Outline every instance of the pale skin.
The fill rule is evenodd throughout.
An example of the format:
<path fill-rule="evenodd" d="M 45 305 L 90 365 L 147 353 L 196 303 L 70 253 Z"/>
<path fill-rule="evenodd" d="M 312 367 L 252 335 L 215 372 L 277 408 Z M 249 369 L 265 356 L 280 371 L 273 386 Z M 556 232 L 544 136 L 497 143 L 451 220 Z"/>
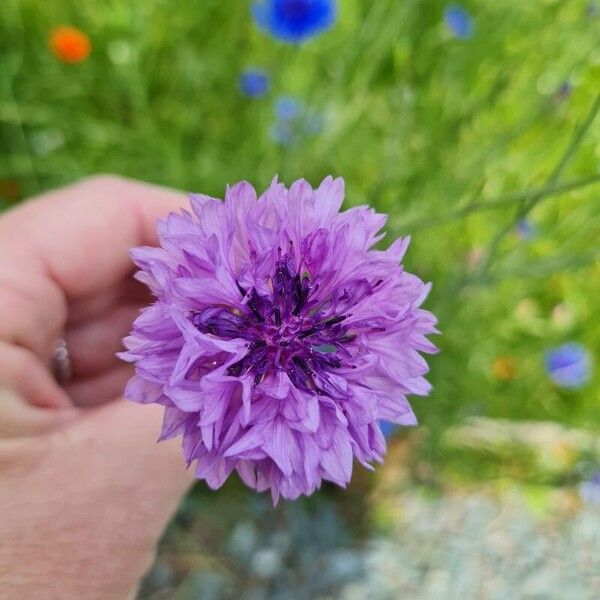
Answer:
<path fill-rule="evenodd" d="M 185 470 L 178 439 L 156 444 L 161 422 L 161 407 L 136 405 L 120 397 L 132 369 L 114 357 L 140 307 L 152 301 L 141 285 L 133 281 L 128 249 L 137 245 L 156 245 L 155 220 L 186 204 L 185 196 L 179 192 L 108 176 L 98 176 L 24 203 L 0 217 L 0 598 L 57 599 L 115 599 L 134 597 L 141 578 L 153 561 L 157 541 L 191 482 L 191 473 Z M 73 366 L 73 378 L 63 388 L 52 375 L 52 355 L 59 338 L 67 340 Z"/>

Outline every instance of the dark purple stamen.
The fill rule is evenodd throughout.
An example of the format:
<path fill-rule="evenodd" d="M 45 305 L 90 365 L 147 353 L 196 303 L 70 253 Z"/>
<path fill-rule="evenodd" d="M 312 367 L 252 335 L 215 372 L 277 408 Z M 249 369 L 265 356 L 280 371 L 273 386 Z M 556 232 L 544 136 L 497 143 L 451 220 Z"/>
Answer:
<path fill-rule="evenodd" d="M 255 369 L 257 366 L 262 364 L 267 359 L 267 346 L 265 340 L 258 340 L 250 344 L 248 353 L 240 360 L 228 367 L 228 374 L 231 376 L 239 376 Z"/>
<path fill-rule="evenodd" d="M 255 385 L 259 385 L 272 371 L 284 370 L 295 387 L 308 393 L 339 398 L 345 393 L 334 385 L 328 374 L 344 365 L 349 366 L 354 352 L 349 345 L 357 338 L 344 323 L 350 315 L 348 308 L 370 295 L 380 281 L 373 286 L 365 279 L 356 280 L 353 285 L 334 292 L 328 301 L 317 306 L 310 302 L 311 295 L 316 289 L 308 273 L 298 274 L 292 243 L 286 255 L 280 251 L 271 281 L 272 294 L 260 295 L 256 289 L 246 290 L 238 282 L 237 286 L 244 300 L 240 311 L 221 306 L 212 306 L 193 313 L 191 317 L 192 322 L 201 332 L 227 339 L 245 339 L 248 343 L 245 356 L 227 368 L 227 375 L 237 378 L 251 373 Z M 343 314 L 335 314 L 335 309 L 344 310 Z"/>
<path fill-rule="evenodd" d="M 323 329 L 330 328 L 346 319 L 348 315 L 341 315 L 336 317 L 330 318 L 326 320 L 316 324 L 312 327 L 299 333 L 299 338 L 305 338 L 313 335 L 317 333 L 322 331 Z"/>
<path fill-rule="evenodd" d="M 293 384 L 300 389 L 311 393 L 317 390 L 313 376 L 313 372 L 303 358 L 299 356 L 293 356 L 291 362 L 288 366 L 288 375 Z"/>
<path fill-rule="evenodd" d="M 193 324 L 204 333 L 210 333 L 222 338 L 234 338 L 239 337 L 246 323 L 245 318 L 234 313 L 226 308 L 220 307 L 209 307 L 200 312 L 195 313 L 192 319 Z"/>
<path fill-rule="evenodd" d="M 254 315 L 259 322 L 264 322 L 266 317 L 269 306 L 268 300 L 258 294 L 254 288 L 253 288 L 250 295 L 247 305 Z"/>
<path fill-rule="evenodd" d="M 301 278 L 297 274 L 296 278 L 296 284 L 295 291 L 297 300 L 294 308 L 292 312 L 293 316 L 298 316 L 300 311 L 306 303 L 311 290 L 310 279 L 306 276 Z"/>
<path fill-rule="evenodd" d="M 336 324 L 341 322 L 347 318 L 347 315 L 341 315 L 326 320 L 323 325 L 325 326 L 323 327 L 330 327 Z"/>

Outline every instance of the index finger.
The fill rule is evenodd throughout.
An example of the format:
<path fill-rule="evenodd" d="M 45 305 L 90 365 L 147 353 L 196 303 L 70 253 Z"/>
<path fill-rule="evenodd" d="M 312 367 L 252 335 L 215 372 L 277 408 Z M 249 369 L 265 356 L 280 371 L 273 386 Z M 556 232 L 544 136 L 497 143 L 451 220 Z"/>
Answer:
<path fill-rule="evenodd" d="M 185 194 L 168 189 L 111 176 L 98 176 L 74 185 L 42 195 L 5 214 L 0 221 L 0 339 L 28 348 L 41 357 L 47 358 L 66 323 L 68 302 L 106 290 L 125 278 L 133 268 L 127 252 L 132 246 L 156 244 L 155 220 L 181 207 L 185 202 Z"/>

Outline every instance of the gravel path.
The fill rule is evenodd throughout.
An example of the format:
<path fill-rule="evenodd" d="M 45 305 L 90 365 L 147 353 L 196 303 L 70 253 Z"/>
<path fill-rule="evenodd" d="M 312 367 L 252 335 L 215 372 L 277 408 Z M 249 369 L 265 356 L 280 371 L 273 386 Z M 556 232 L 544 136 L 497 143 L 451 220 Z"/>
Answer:
<path fill-rule="evenodd" d="M 220 552 L 210 556 L 184 578 L 176 577 L 164 558 L 157 562 L 140 597 L 149 599 L 246 600 L 476 600 L 595 600 L 600 598 L 600 506 L 578 504 L 567 511 L 558 509 L 550 516 L 536 517 L 517 496 L 500 501 L 483 494 L 451 495 L 436 499 L 425 498 L 415 493 L 406 493 L 394 500 L 397 514 L 385 536 L 367 539 L 359 545 L 353 542 L 333 503 L 324 500 L 308 511 L 299 503 L 286 506 L 283 519 L 274 524 L 266 517 L 238 522 L 232 529 Z M 572 492 L 556 492 L 571 497 Z"/>

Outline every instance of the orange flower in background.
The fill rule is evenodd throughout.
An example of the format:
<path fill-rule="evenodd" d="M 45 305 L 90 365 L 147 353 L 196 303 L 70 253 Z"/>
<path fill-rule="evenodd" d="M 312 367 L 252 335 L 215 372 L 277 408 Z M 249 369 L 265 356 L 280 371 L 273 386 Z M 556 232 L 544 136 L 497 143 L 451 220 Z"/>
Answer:
<path fill-rule="evenodd" d="M 61 26 L 54 29 L 49 38 L 49 44 L 51 49 L 57 58 L 63 62 L 68 63 L 78 63 L 83 61 L 89 56 L 91 49 L 91 43 L 89 37 L 81 31 L 71 26 Z"/>
<path fill-rule="evenodd" d="M 517 369 L 515 361 L 510 357 L 497 357 L 492 364 L 492 373 L 495 378 L 502 381 L 508 381 L 513 379 L 516 375 Z"/>

